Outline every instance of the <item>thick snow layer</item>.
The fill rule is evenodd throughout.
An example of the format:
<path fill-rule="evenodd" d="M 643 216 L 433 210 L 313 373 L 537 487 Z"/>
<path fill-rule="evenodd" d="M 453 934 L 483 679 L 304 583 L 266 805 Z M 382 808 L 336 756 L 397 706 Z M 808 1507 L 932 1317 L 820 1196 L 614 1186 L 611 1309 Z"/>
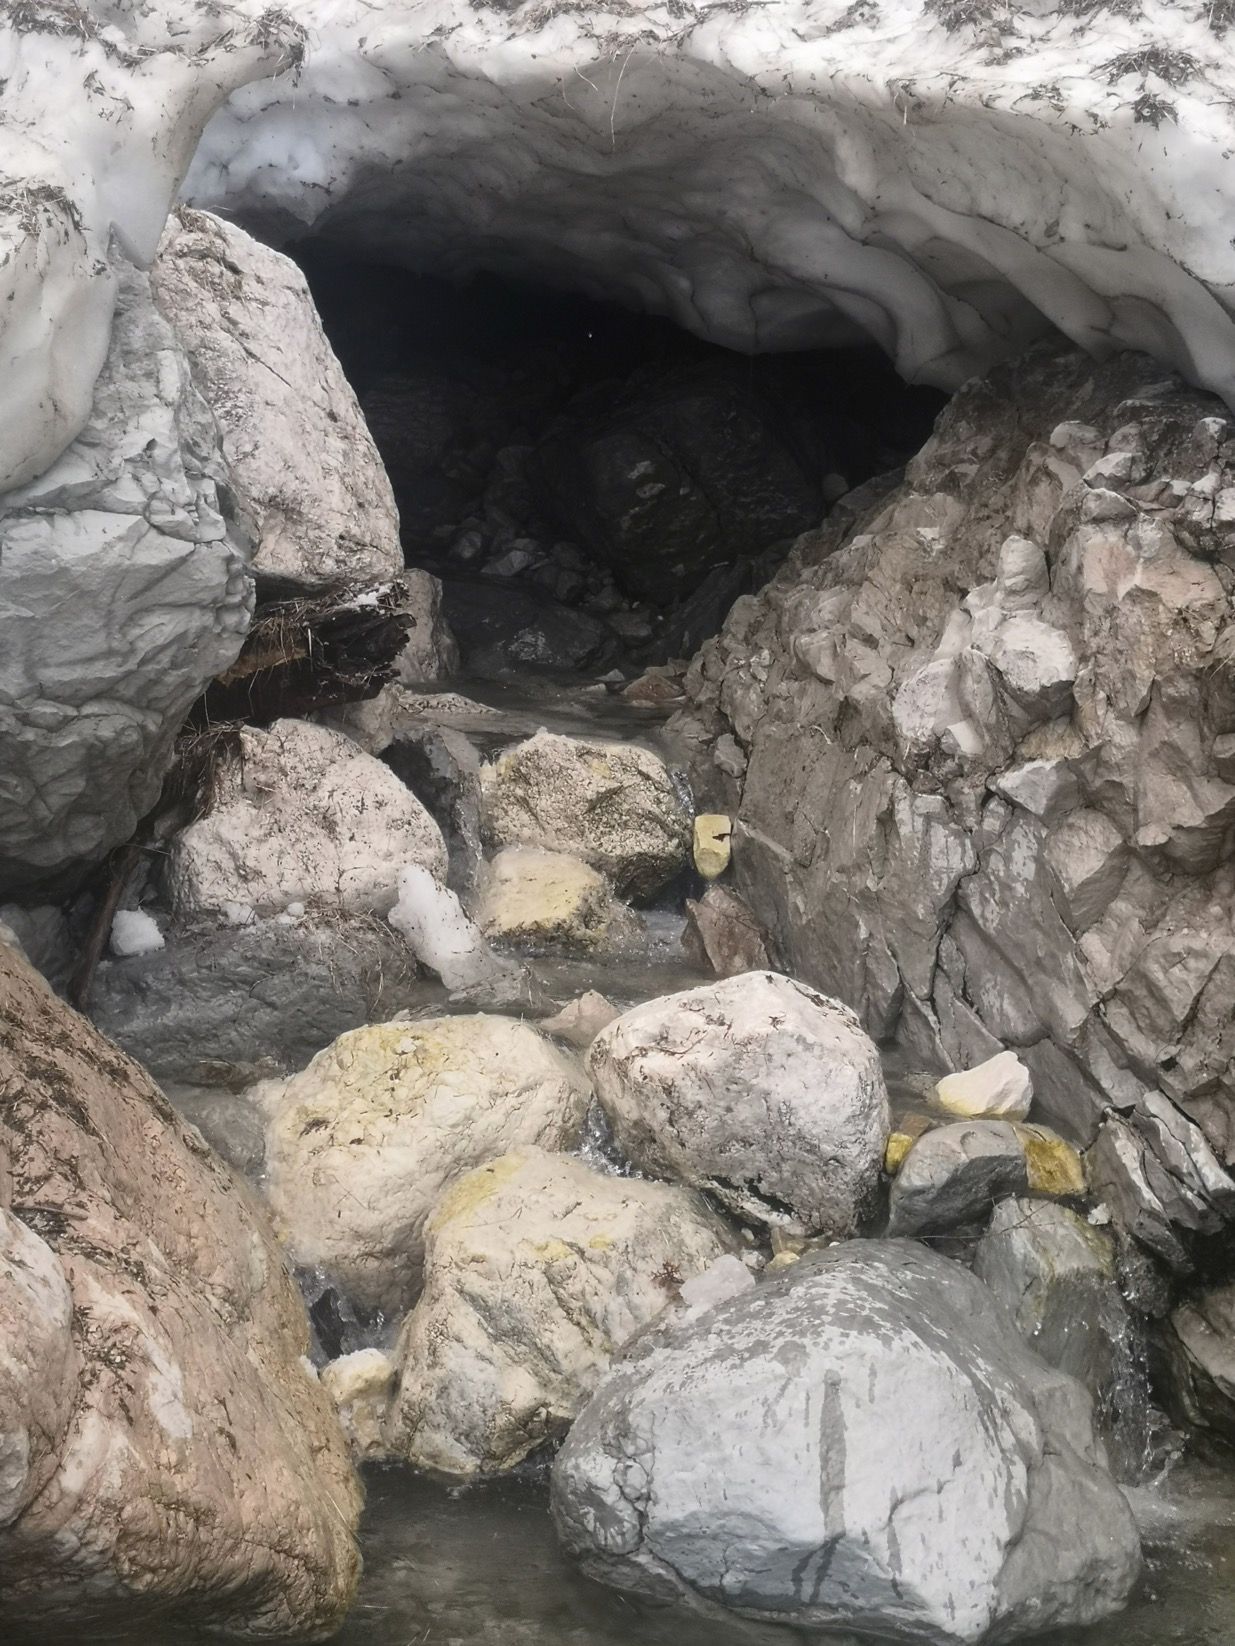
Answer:
<path fill-rule="evenodd" d="M 106 356 L 120 258 L 146 268 L 153 259 L 168 211 L 207 118 L 232 90 L 254 77 L 291 67 L 301 54 L 301 31 L 285 13 L 247 0 L 223 8 L 197 0 L 94 0 L 86 7 L 69 0 L 8 0 L 0 6 L 0 288 L 0 491 L 41 474 L 79 432 L 89 414 L 94 383 Z"/>
<path fill-rule="evenodd" d="M 211 122 L 186 185 L 193 201 L 242 218 L 276 240 L 313 232 L 343 248 L 447 273 L 490 267 L 619 298 L 672 316 L 687 328 L 739 349 L 773 349 L 874 336 L 908 377 L 952 387 L 1054 324 L 1096 355 L 1127 346 L 1148 350 L 1235 402 L 1235 261 L 1230 210 L 1235 194 L 1235 32 L 1229 0 L 1145 0 L 1140 8 L 1089 0 L 666 0 L 665 4 L 539 0 L 502 9 L 467 0 L 307 0 L 295 9 L 311 47 L 302 78 L 247 84 Z"/>

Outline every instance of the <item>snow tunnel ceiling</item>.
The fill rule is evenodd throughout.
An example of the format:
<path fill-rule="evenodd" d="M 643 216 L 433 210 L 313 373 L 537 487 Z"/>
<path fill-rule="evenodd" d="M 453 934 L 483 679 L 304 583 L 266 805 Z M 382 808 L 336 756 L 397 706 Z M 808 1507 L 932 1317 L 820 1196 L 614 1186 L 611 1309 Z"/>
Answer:
<path fill-rule="evenodd" d="M 798 349 L 876 340 L 906 378 L 949 389 L 1055 326 L 1090 351 L 1142 347 L 1235 401 L 1235 258 L 1228 204 L 1235 195 L 1232 36 L 1221 33 L 1229 5 L 1086 0 L 1016 5 L 994 0 L 668 0 L 662 5 L 534 0 L 508 8 L 457 0 L 312 0 L 295 13 L 308 29 L 308 56 L 301 76 L 247 85 L 212 121 L 187 182 L 193 202 L 236 215 L 276 243 L 312 233 L 338 246 L 422 270 L 459 275 L 482 267 L 619 300 L 667 316 L 698 335 L 742 351 Z"/>
<path fill-rule="evenodd" d="M 511 7 L 474 0 L 239 0 L 223 9 L 212 0 L 26 0 L 0 14 L 0 375 L 0 489 L 41 472 L 83 425 L 104 351 L 122 261 L 149 262 L 176 190 L 282 244 L 308 236 L 417 270 L 456 275 L 483 268 L 641 306 L 727 347 L 753 352 L 876 341 L 907 379 L 949 389 L 1054 327 L 1096 354 L 1141 347 L 1235 403 L 1235 255 L 1228 204 L 1235 195 L 1235 8 L 1229 0 L 611 0 L 527 0 Z"/>

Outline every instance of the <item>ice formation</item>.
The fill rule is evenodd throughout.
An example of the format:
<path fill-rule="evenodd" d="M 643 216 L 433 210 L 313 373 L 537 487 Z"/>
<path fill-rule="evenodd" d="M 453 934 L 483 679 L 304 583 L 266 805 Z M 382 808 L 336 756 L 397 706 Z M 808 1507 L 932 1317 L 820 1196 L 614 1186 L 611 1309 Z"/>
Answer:
<path fill-rule="evenodd" d="M 125 260 L 146 268 L 154 257 L 168 211 L 207 118 L 231 91 L 254 77 L 291 67 L 302 54 L 302 32 L 285 11 L 242 0 L 225 8 L 187 0 L 97 0 L 87 8 L 68 0 L 7 0 L 0 8 L 0 315 L 0 381 L 5 386 L 0 418 L 0 491 L 42 473 L 82 429 L 90 410 L 94 384 L 107 352 L 118 277 Z"/>
<path fill-rule="evenodd" d="M 1089 0 L 669 0 L 663 4 L 537 0 L 511 7 L 452 0 L 310 0 L 295 9 L 311 44 L 303 76 L 246 85 L 210 123 L 188 180 L 189 196 L 287 242 L 310 232 L 346 251 L 452 274 L 488 267 L 635 303 L 723 344 L 750 351 L 876 338 L 906 376 L 952 388 L 1054 325 L 1095 355 L 1130 346 L 1153 353 L 1235 403 L 1235 257 L 1229 219 L 1235 149 L 1229 0 L 1147 0 L 1139 7 Z"/>

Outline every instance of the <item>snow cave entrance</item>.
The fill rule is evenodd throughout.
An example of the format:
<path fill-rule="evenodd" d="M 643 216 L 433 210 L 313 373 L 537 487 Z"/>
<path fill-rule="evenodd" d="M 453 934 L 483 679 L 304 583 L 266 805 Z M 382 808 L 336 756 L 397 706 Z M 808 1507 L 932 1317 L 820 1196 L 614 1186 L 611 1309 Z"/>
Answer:
<path fill-rule="evenodd" d="M 396 492 L 407 563 L 439 575 L 466 671 L 483 675 L 523 670 L 595 674 L 687 657 L 719 627 L 736 597 L 765 583 L 798 534 L 819 524 L 847 491 L 902 463 L 922 445 L 946 397 L 938 390 L 906 385 L 876 348 L 746 356 L 697 339 L 664 319 L 492 274 L 458 282 L 343 258 L 310 242 L 291 249 L 307 275 L 329 336 L 358 395 Z"/>

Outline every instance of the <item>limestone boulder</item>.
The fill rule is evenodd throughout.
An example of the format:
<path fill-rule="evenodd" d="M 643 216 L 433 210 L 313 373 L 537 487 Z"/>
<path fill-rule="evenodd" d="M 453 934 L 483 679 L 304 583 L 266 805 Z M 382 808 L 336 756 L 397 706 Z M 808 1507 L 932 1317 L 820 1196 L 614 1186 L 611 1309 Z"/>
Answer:
<path fill-rule="evenodd" d="M 491 940 L 519 947 L 551 948 L 583 953 L 610 950 L 635 938 L 639 925 L 626 907 L 617 901 L 606 878 L 577 856 L 530 847 L 511 846 L 503 849 L 486 865 L 481 878 L 477 916 L 481 928 Z"/>
<path fill-rule="evenodd" d="M 889 1126 L 888 1099 L 876 1049 L 847 1008 L 782 975 L 759 971 L 647 1002 L 625 1013 L 595 1037 L 588 1064 L 619 1147 L 639 1169 L 705 1190 L 743 1220 L 806 1234 L 849 1235 L 856 1232 L 874 1197 Z"/>
<path fill-rule="evenodd" d="M 815 1253 L 669 1334 L 644 1337 L 611 1369 L 569 1433 L 553 1469 L 552 1504 L 559 1535 L 593 1578 L 651 1597 L 683 1599 L 718 1620 L 727 1612 L 813 1634 L 845 1633 L 937 1646 L 1013 1638 L 1104 1617 L 1123 1606 L 1140 1571 L 1138 1537 L 1128 1506 L 1107 1472 L 1084 1389 L 1030 1353 L 987 1288 L 963 1267 L 908 1243 L 859 1241 Z"/>
<path fill-rule="evenodd" d="M 495 846 L 522 845 L 579 855 L 609 878 L 619 896 L 643 902 L 651 898 L 688 862 L 692 821 L 691 811 L 661 758 L 638 745 L 573 738 L 543 731 L 504 752 L 481 770 L 485 832 Z"/>
<path fill-rule="evenodd" d="M 246 911 L 272 915 L 297 902 L 346 915 L 386 915 L 397 896 L 399 870 L 406 864 L 421 865 L 440 881 L 446 877 L 447 855 L 440 831 L 423 806 L 389 769 L 338 732 L 303 720 L 279 720 L 267 729 L 241 727 L 232 746 L 219 756 L 208 812 L 173 838 L 164 867 L 164 890 L 181 922 Z"/>
<path fill-rule="evenodd" d="M 343 1035 L 273 1094 L 267 1141 L 267 1195 L 294 1262 L 307 1269 L 322 1268 L 355 1303 L 393 1315 L 410 1307 L 421 1284 L 426 1219 L 454 1178 L 523 1144 L 562 1149 L 576 1141 L 591 1090 L 578 1065 L 527 1023 L 497 1016 L 478 1014 L 369 1025 Z"/>
<path fill-rule="evenodd" d="M 1028 1190 L 1026 1154 L 1014 1127 L 1004 1122 L 987 1120 L 955 1123 L 926 1131 L 907 1151 L 894 1179 L 890 1195 L 888 1233 L 902 1236 L 945 1232 L 985 1217 L 997 1201 Z"/>
<path fill-rule="evenodd" d="M 130 834 L 158 796 L 177 729 L 207 682 L 234 662 L 250 623 L 253 597 L 248 535 L 225 515 L 229 474 L 212 414 L 194 384 L 184 350 L 151 298 L 149 277 L 132 269 L 123 276 L 108 352 L 86 429 L 40 477 L 0 497 L 0 631 L 0 896 L 63 888 Z"/>
<path fill-rule="evenodd" d="M 184 1127 L 144 1073 L 62 1003 L 11 950 L 0 948 L 0 1418 L 0 1599 L 6 1620 L 60 1636 L 82 1624 L 167 1627 L 177 1621 L 252 1638 L 320 1638 L 336 1630 L 354 1593 L 360 1565 L 354 1538 L 361 1498 L 333 1412 L 303 1360 L 309 1341 L 305 1313 L 264 1213 L 191 1128 Z"/>
<path fill-rule="evenodd" d="M 332 1402 L 354 1457 L 360 1460 L 384 1460 L 388 1456 L 384 1431 L 397 1377 L 397 1366 L 390 1356 L 376 1347 L 368 1347 L 345 1354 L 329 1362 L 320 1373 L 321 1384 Z"/>
<path fill-rule="evenodd" d="M 421 1469 L 462 1477 L 503 1472 L 566 1430 L 622 1344 L 678 1294 L 678 1289 L 734 1244 L 732 1235 L 694 1192 L 662 1184 L 598 1173 L 578 1159 L 525 1146 L 458 1179 L 432 1212 L 425 1231 L 425 1290 L 400 1335 L 400 1382 L 387 1434 L 390 1450 Z"/>
<path fill-rule="evenodd" d="M 237 502 L 248 518 L 254 537 L 253 568 L 258 575 L 301 590 L 342 582 L 370 584 L 401 575 L 403 565 L 394 495 L 354 394 L 326 338 L 304 276 L 295 263 L 216 215 L 180 206 L 169 219 L 152 272 L 154 298 L 188 355 L 194 383 L 216 416 Z"/>

